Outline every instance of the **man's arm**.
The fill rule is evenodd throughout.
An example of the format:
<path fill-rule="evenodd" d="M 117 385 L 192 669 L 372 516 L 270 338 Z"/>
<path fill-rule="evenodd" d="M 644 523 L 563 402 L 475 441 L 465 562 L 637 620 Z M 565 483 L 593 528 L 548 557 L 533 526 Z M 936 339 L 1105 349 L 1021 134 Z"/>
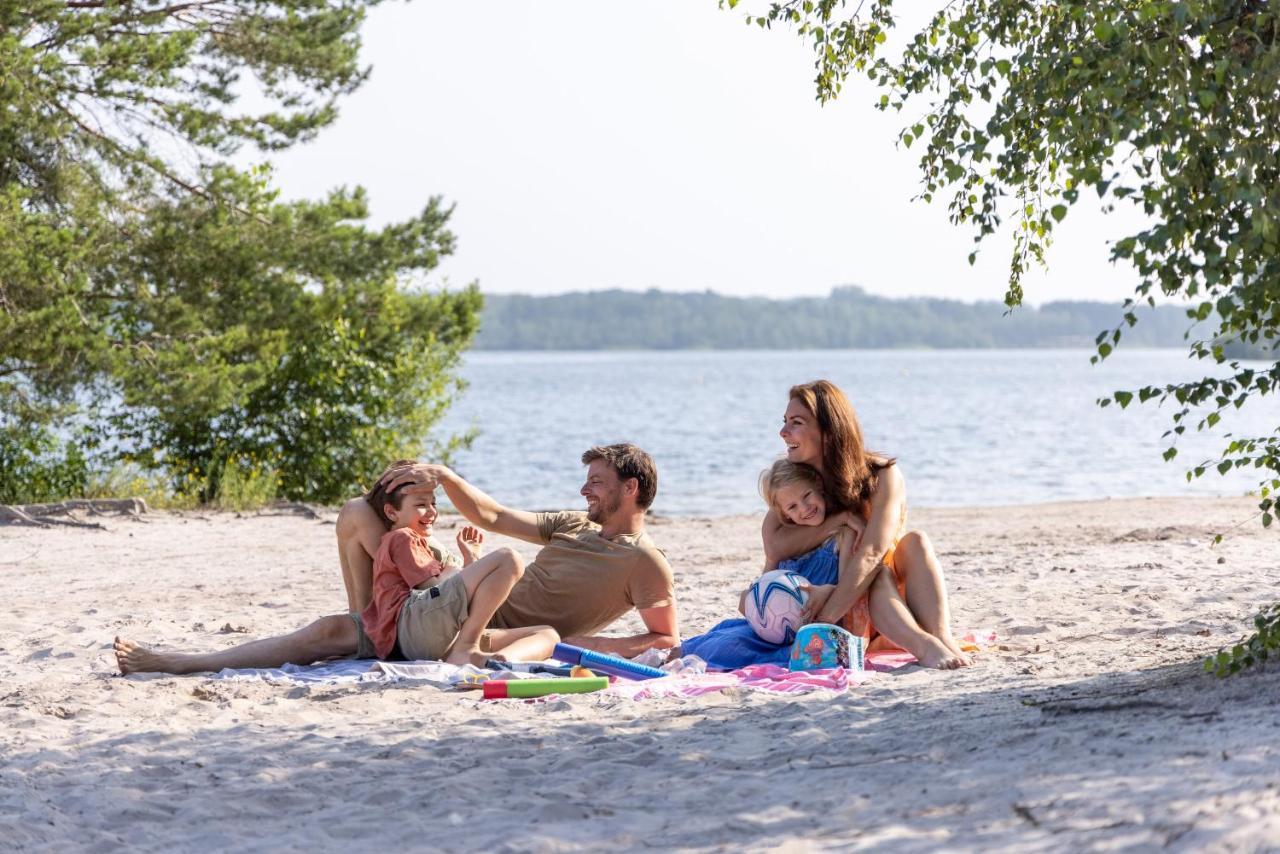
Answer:
<path fill-rule="evenodd" d="M 575 636 L 564 638 L 564 643 L 600 652 L 632 658 L 651 648 L 669 649 L 679 644 L 677 608 L 673 602 L 667 605 L 648 609 L 639 609 L 638 612 L 648 631 L 642 634 L 624 637 L 584 636 Z"/>
<path fill-rule="evenodd" d="M 515 510 L 505 507 L 443 465 L 418 464 L 389 471 L 385 477 L 390 478 L 389 490 L 403 483 L 414 484 L 404 490 L 405 494 L 433 491 L 437 486 L 442 487 L 453 506 L 471 523 L 485 530 L 509 536 L 539 545 L 544 543 L 539 528 L 536 514 L 528 511 Z"/>
<path fill-rule="evenodd" d="M 673 575 L 665 556 L 655 552 L 647 555 L 635 569 L 630 582 L 630 602 L 652 606 L 636 608 L 648 632 L 626 637 L 580 636 L 566 638 L 564 643 L 631 658 L 651 648 L 671 648 L 679 644 L 678 620 Z"/>

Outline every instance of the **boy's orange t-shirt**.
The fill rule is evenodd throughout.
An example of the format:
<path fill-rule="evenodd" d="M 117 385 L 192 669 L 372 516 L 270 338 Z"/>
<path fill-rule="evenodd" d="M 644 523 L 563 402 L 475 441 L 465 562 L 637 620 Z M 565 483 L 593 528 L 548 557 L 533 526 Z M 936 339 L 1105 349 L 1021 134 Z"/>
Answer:
<path fill-rule="evenodd" d="M 409 528 L 400 528 L 389 531 L 382 539 L 374 564 L 372 597 L 369 606 L 360 613 L 365 632 L 374 645 L 378 657 L 383 660 L 393 651 L 397 636 L 397 624 L 399 613 L 413 588 L 441 574 L 444 567 L 433 551 L 427 537 Z"/>

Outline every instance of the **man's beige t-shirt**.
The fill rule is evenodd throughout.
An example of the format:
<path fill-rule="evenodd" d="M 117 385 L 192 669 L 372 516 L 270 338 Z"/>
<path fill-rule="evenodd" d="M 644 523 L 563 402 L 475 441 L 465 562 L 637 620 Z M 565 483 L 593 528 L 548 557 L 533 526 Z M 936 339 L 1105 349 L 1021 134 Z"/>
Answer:
<path fill-rule="evenodd" d="M 563 636 L 596 634 L 632 609 L 662 608 L 675 602 L 673 574 L 665 556 L 645 532 L 610 540 L 599 535 L 600 527 L 588 520 L 584 512 L 537 513 L 540 537 L 545 544 L 489 624 L 497 629 L 549 624 Z"/>

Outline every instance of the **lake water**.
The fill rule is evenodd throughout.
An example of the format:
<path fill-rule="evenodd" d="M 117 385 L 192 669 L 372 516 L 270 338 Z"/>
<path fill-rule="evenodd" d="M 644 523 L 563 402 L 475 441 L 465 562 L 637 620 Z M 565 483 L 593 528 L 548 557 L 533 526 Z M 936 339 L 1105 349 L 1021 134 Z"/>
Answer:
<path fill-rule="evenodd" d="M 1174 462 L 1162 461 L 1173 409 L 1154 405 L 1099 408 L 1094 401 L 1115 390 L 1204 376 L 1207 364 L 1190 362 L 1182 350 L 1121 350 L 1100 366 L 1090 365 L 1088 350 L 960 351 L 472 352 L 461 373 L 471 384 L 441 425 L 445 434 L 476 425 L 481 435 L 455 461 L 455 469 L 507 505 L 531 509 L 578 507 L 582 451 L 592 445 L 631 440 L 651 452 L 659 466 L 660 484 L 653 511 L 664 515 L 717 515 L 758 511 L 762 506 L 755 487 L 758 474 L 784 450 L 777 434 L 790 385 L 818 378 L 832 379 L 846 391 L 858 412 L 868 447 L 898 457 L 913 506 L 1021 504 L 1061 500 L 1154 495 L 1240 495 L 1258 485 L 1250 470 L 1219 476 L 1214 470 L 1188 484 L 1185 469 L 1217 455 L 1226 434 L 1265 435 L 1280 425 L 1280 400 L 1262 397 L 1223 419 L 1212 434 L 1183 436 Z"/>

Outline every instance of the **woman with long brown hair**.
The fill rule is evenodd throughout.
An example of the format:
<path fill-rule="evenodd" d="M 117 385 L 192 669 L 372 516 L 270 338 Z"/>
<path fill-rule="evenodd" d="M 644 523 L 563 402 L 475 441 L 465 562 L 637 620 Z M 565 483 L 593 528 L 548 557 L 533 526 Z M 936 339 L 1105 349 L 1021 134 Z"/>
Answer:
<path fill-rule="evenodd" d="M 853 549 L 842 555 L 837 584 L 812 588 L 807 616 L 815 621 L 839 624 L 868 638 L 877 633 L 916 655 L 923 665 L 949 670 L 972 663 L 952 635 L 948 602 L 942 571 L 929 538 L 923 532 L 906 529 L 905 483 L 894 458 L 867 451 L 854 409 L 842 391 L 830 381 L 820 380 L 792 387 L 780 434 L 789 462 L 809 464 L 821 472 L 832 511 L 824 525 L 816 528 L 788 524 L 772 509 L 765 517 L 762 534 L 768 567 L 817 547 L 844 526 L 862 535 Z"/>

